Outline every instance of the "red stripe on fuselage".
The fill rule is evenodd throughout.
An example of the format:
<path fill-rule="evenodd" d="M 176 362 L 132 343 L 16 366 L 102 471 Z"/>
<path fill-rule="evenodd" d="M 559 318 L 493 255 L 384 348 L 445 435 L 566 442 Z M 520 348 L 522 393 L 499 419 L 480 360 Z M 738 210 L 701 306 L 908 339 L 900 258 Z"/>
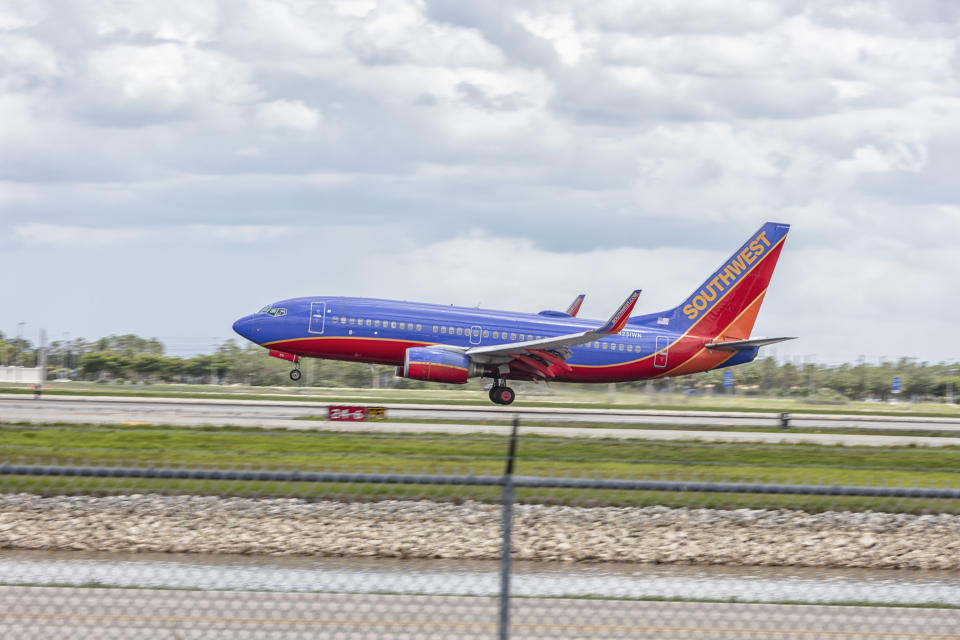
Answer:
<path fill-rule="evenodd" d="M 269 348 L 280 348 L 284 351 L 304 356 L 340 360 L 366 362 L 398 366 L 403 366 L 406 349 L 413 347 L 431 346 L 433 343 L 419 341 L 376 338 L 338 337 L 311 337 L 277 341 L 262 345 Z"/>

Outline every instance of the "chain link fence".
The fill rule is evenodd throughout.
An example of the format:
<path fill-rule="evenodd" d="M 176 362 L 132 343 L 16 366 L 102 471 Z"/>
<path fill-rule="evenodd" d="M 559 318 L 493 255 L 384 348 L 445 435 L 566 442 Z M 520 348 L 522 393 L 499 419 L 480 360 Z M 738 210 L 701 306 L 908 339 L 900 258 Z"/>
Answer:
<path fill-rule="evenodd" d="M 960 452 L 951 450 L 790 447 L 531 438 L 517 440 L 476 436 L 260 433 L 251 431 L 9 426 L 5 429 L 0 482 L 0 638 L 960 638 Z"/>

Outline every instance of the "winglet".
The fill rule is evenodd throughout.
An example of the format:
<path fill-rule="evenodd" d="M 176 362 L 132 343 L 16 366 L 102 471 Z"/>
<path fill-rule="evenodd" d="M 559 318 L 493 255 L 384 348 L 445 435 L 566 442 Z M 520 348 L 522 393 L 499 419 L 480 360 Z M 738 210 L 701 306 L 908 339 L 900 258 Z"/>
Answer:
<path fill-rule="evenodd" d="M 572 317 L 576 317 L 585 298 L 585 294 L 579 294 L 576 298 L 569 306 L 566 311 L 567 314 Z"/>
<path fill-rule="evenodd" d="M 596 330 L 597 333 L 606 334 L 615 334 L 620 332 L 626 324 L 642 290 L 634 290 L 628 297 L 619 308 L 603 326 Z"/>

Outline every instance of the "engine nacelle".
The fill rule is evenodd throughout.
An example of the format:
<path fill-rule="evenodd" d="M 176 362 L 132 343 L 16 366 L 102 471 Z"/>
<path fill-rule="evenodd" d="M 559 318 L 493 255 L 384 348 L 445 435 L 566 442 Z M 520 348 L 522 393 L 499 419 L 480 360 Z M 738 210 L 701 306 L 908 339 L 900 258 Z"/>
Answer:
<path fill-rule="evenodd" d="M 472 362 L 469 357 L 463 354 L 443 349 L 427 347 L 413 347 L 406 350 L 402 372 L 403 377 L 420 380 L 446 383 L 463 384 L 467 382 L 468 378 L 482 375 L 482 368 Z"/>

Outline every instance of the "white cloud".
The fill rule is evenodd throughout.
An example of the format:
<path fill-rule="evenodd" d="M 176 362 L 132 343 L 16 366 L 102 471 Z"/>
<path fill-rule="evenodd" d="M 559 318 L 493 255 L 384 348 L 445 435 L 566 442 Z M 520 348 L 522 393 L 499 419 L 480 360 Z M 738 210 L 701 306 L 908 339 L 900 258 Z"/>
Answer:
<path fill-rule="evenodd" d="M 257 109 L 257 119 L 262 125 L 272 128 L 285 128 L 302 131 L 313 131 L 318 127 L 321 121 L 321 113 L 298 100 L 277 100 L 260 105 Z"/>
<path fill-rule="evenodd" d="M 839 170 L 866 173 L 881 173 L 893 171 L 902 171 L 917 172 L 921 171 L 927 163 L 928 157 L 926 146 L 919 144 L 910 145 L 902 143 L 897 143 L 884 152 L 875 145 L 868 145 L 855 149 L 851 159 L 840 161 L 837 165 Z"/>
<path fill-rule="evenodd" d="M 145 34 L 159 40 L 173 40 L 193 45 L 200 42 L 213 40 L 220 21 L 218 3 L 214 0 L 166 0 L 161 3 L 150 0 L 99 0 L 85 4 L 83 15 L 92 24 L 99 36 L 113 36 L 123 34 L 137 35 Z"/>
<path fill-rule="evenodd" d="M 852 1 L 650 0 L 610 3 L 575 0 L 501 5 L 440 0 L 317 3 L 300 0 L 36 3 L 0 0 L 0 269 L 30 261 L 44 290 L 62 289 L 65 274 L 94 283 L 121 262 L 130 291 L 146 280 L 158 283 L 149 298 L 209 306 L 210 322 L 235 299 L 240 310 L 279 296 L 318 293 L 370 295 L 532 309 L 561 306 L 580 291 L 588 292 L 588 313 L 602 317 L 633 287 L 642 286 L 645 310 L 672 305 L 763 220 L 795 224 L 760 320 L 766 332 L 800 332 L 804 353 L 875 353 L 926 304 L 948 319 L 960 312 L 947 275 L 959 270 L 953 239 L 959 237 L 960 79 L 955 32 L 960 11 L 949 4 Z M 951 333 L 928 314 L 923 336 L 887 350 L 889 356 L 938 354 L 935 335 Z M 47 299 L 24 287 L 15 294 L 39 309 Z M 154 315 L 137 321 L 175 324 L 180 320 Z M 831 309 L 831 323 L 810 310 Z M 236 285 L 219 275 L 244 273 Z M 91 317 L 77 296 L 77 314 Z M 851 327 L 843 337 L 829 327 Z"/>
<path fill-rule="evenodd" d="M 169 43 L 149 46 L 115 45 L 92 52 L 87 61 L 91 87 L 100 93 L 98 103 L 111 110 L 142 109 L 146 111 L 164 114 L 174 113 L 182 110 L 201 109 L 211 104 L 251 102 L 260 96 L 260 91 L 254 82 L 247 66 L 231 57 L 219 53 L 182 45 Z"/>
<path fill-rule="evenodd" d="M 10 30 L 21 29 L 33 26 L 44 20 L 50 13 L 50 7 L 42 0 L 0 0 L 0 30 Z"/>
<path fill-rule="evenodd" d="M 17 35 L 0 33 L 0 90 L 15 90 L 24 88 L 37 81 L 46 81 L 60 75 L 61 69 L 56 52 L 48 45 L 36 39 Z"/>
<path fill-rule="evenodd" d="M 377 9 L 365 15 L 365 19 L 347 34 L 344 43 L 348 50 L 364 62 L 371 64 L 413 64 L 437 67 L 494 67 L 502 65 L 503 58 L 499 50 L 481 37 L 476 31 L 433 23 L 424 14 L 418 3 L 400 2 L 381 2 Z"/>
<path fill-rule="evenodd" d="M 13 226 L 11 235 L 14 243 L 22 248 L 39 247 L 53 247 L 83 249 L 96 249 L 122 247 L 166 246 L 170 247 L 188 245 L 252 245 L 262 242 L 269 242 L 290 236 L 293 231 L 288 227 L 269 225 L 221 225 L 197 224 L 152 228 L 139 227 L 117 228 L 102 228 L 71 225 L 30 224 Z"/>
<path fill-rule="evenodd" d="M 49 246 L 56 247 L 70 247 L 103 248 L 134 243 L 141 243 L 149 237 L 149 233 L 143 229 L 91 228 L 62 225 L 40 224 L 13 226 L 12 237 L 15 243 L 27 247 Z"/>

